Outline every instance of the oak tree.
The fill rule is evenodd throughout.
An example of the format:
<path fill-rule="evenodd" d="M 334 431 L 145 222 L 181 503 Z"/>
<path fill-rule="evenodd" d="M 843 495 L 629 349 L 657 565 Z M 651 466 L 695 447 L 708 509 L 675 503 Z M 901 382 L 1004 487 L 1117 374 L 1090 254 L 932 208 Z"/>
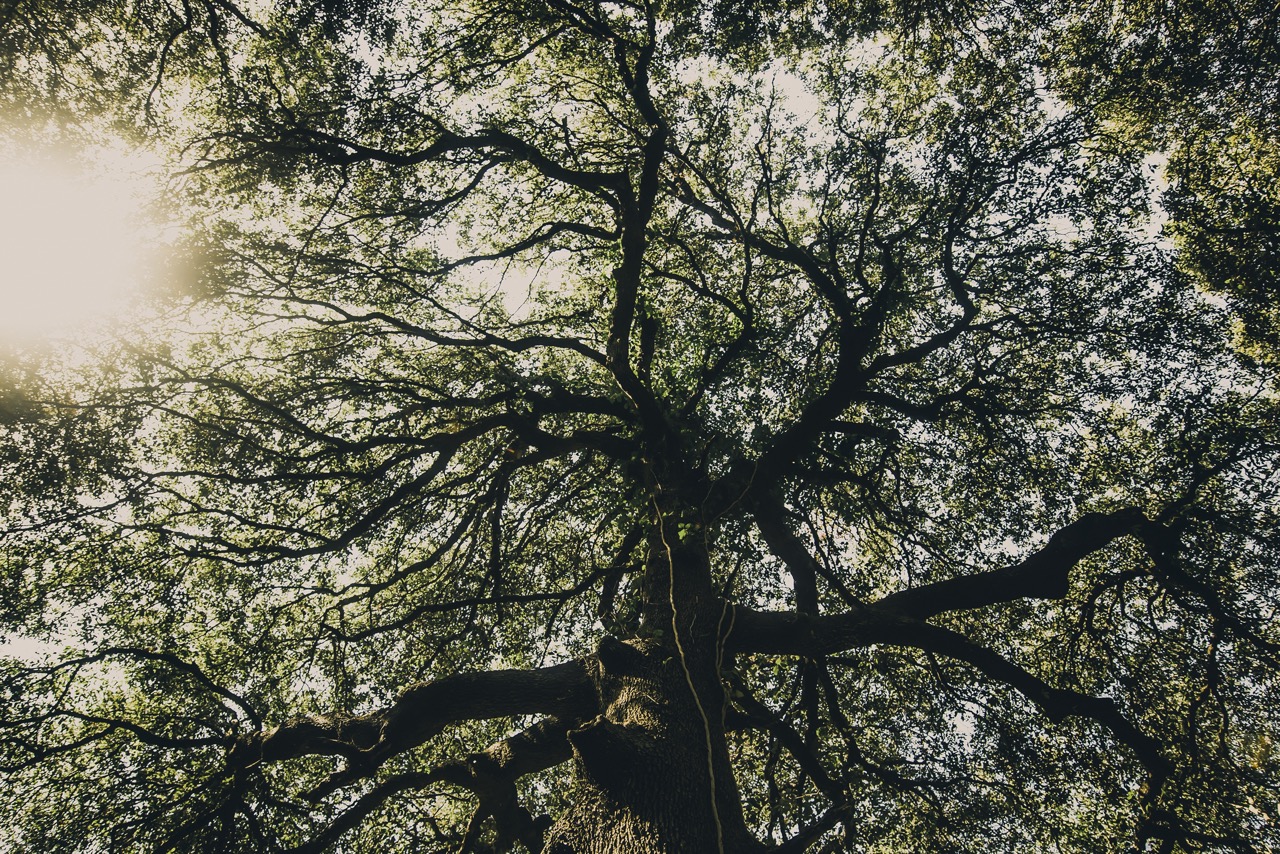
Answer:
<path fill-rule="evenodd" d="M 52 10 L 21 0 L 0 8 L 0 91 L 7 124 L 71 136 L 127 135 L 169 155 L 187 226 L 164 290 L 130 328 L 59 351 L 6 351 L 0 400 L 4 496 L 0 740 L 0 846 L 22 851 L 407 851 L 654 852 L 1059 850 L 1253 851 L 1280 845 L 1277 396 L 1273 366 L 1278 85 L 1274 3 L 1072 4 L 1048 2 L 699 4 L 624 0 L 69 1 Z"/>

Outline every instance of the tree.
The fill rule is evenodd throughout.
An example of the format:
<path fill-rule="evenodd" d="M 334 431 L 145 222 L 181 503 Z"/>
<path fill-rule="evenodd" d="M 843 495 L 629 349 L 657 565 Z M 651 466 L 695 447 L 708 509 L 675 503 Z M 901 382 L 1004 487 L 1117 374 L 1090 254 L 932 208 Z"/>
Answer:
<path fill-rule="evenodd" d="M 8 110 L 75 133 L 128 132 L 173 152 L 190 221 L 186 270 L 145 318 L 84 354 L 10 353 L 0 405 L 6 483 L 4 630 L 47 652 L 13 652 L 3 668 L 4 841 L 16 850 L 669 852 L 978 850 L 1260 850 L 1277 845 L 1277 422 L 1275 376 L 1237 350 L 1232 303 L 1202 293 L 1208 232 L 1240 186 L 1222 165 L 1248 144 L 1211 130 L 1249 122 L 1247 98 L 1221 98 L 1241 66 L 1209 12 L 1187 24 L 1215 54 L 1208 77 L 1178 80 L 1155 33 L 1165 11 L 1026 4 L 756 6 L 552 1 L 141 3 L 5 7 L 3 96 Z M 1224 289 L 1269 307 L 1255 274 L 1242 266 Z M 1211 122 L 1158 125 L 1172 104 L 1191 118 L 1208 103 L 1223 113 Z M 1250 55 L 1251 81 L 1277 83 L 1270 47 Z M 1274 23 L 1275 8 L 1235 9 L 1244 32 Z M 1171 211 L 1178 243 L 1159 231 Z"/>

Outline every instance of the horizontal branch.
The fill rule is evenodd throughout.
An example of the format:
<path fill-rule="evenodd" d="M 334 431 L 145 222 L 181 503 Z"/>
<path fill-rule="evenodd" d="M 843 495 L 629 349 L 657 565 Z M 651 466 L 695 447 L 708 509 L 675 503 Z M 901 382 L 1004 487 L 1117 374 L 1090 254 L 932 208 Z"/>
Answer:
<path fill-rule="evenodd" d="M 879 642 L 889 633 L 898 636 L 903 626 L 928 626 L 924 621 L 944 612 L 982 607 L 1024 598 L 1059 598 L 1066 595 L 1069 572 L 1079 561 L 1123 535 L 1141 528 L 1147 521 L 1137 509 L 1127 508 L 1116 512 L 1087 514 L 1055 533 L 1044 547 L 1013 566 L 945 580 L 892 594 L 862 608 L 820 617 L 809 614 L 737 610 L 738 627 L 729 643 L 736 652 L 801 655 L 815 657 Z M 796 541 L 790 550 L 781 550 L 788 561 L 812 560 Z"/>
<path fill-rule="evenodd" d="M 1127 508 L 1109 513 L 1089 513 L 1054 533 L 1046 545 L 1017 564 L 999 569 L 949 579 L 892 594 L 877 602 L 871 607 L 921 620 L 946 612 L 976 608 L 1026 598 L 1052 599 L 1066 596 L 1070 571 L 1084 558 L 1108 545 L 1117 538 L 1132 532 L 1147 520 L 1137 509 Z"/>
<path fill-rule="evenodd" d="M 583 662 L 573 661 L 536 670 L 507 670 L 457 674 L 407 689 L 392 705 L 380 711 L 360 716 L 312 716 L 290 720 L 263 734 L 255 734 L 242 739 L 232 760 L 242 767 L 310 755 L 345 756 L 354 768 L 371 769 L 391 756 L 422 744 L 452 723 L 529 714 L 548 715 L 572 721 L 596 715 L 596 696 Z"/>
<path fill-rule="evenodd" d="M 821 656 L 877 642 L 875 638 L 900 625 L 924 625 L 925 620 L 942 613 L 981 607 L 1028 598 L 1060 598 L 1066 595 L 1070 571 L 1083 559 L 1121 536 L 1141 530 L 1148 522 L 1138 509 L 1128 508 L 1109 513 L 1089 513 L 1056 532 L 1045 546 L 1013 566 L 953 578 L 899 592 L 844 613 L 822 616 L 738 609 L 738 627 L 731 641 L 736 651 Z M 766 538 L 772 548 L 800 576 L 815 571 L 819 566 L 799 541 L 769 519 L 759 520 L 772 536 Z"/>
<path fill-rule="evenodd" d="M 281 124 L 262 133 L 231 133 L 226 138 L 245 145 L 251 151 L 255 149 L 280 155 L 306 155 L 332 165 L 343 166 L 373 162 L 401 168 L 445 160 L 450 154 L 467 153 L 491 156 L 497 155 L 526 163 L 546 178 L 583 190 L 600 199 L 616 210 L 620 189 L 625 187 L 626 177 L 617 172 L 584 170 L 563 165 L 531 143 L 503 130 L 491 129 L 468 135 L 454 133 L 437 124 L 437 137 L 430 145 L 410 151 L 394 151 L 362 143 L 348 137 L 311 127 Z"/>
<path fill-rule="evenodd" d="M 971 641 L 957 632 L 872 606 L 868 609 L 823 617 L 785 612 L 757 612 L 739 608 L 736 614 L 736 629 L 725 645 L 733 652 L 788 654 L 813 658 L 859 647 L 886 645 L 916 648 L 969 663 L 988 677 L 1011 686 L 1028 698 L 1055 724 L 1068 717 L 1083 717 L 1103 725 L 1121 742 L 1130 747 L 1158 786 L 1169 770 L 1158 741 L 1141 732 L 1121 711 L 1115 701 L 1052 686 L 995 652 Z"/>

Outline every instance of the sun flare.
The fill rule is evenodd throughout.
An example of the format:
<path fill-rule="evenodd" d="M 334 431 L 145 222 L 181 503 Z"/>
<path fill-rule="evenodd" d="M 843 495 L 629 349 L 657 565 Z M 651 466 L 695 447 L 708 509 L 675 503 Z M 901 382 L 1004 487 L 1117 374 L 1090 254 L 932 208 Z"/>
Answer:
<path fill-rule="evenodd" d="M 118 316 L 140 288 L 148 257 L 143 227 L 146 181 L 125 167 L 91 169 L 53 162 L 0 160 L 0 342 L 21 343 L 73 335 L 88 325 Z"/>

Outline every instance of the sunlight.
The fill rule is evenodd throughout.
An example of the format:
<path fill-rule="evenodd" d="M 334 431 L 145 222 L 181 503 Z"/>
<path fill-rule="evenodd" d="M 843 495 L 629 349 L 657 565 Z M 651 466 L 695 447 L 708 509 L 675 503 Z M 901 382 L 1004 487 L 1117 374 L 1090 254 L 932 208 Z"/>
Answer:
<path fill-rule="evenodd" d="M 144 206 L 155 190 L 145 175 L 144 165 L 128 155 L 107 150 L 89 168 L 47 158 L 33 159 L 0 158 L 0 343 L 33 343 L 76 335 L 89 326 L 120 316 L 140 289 L 149 254 L 143 228 Z"/>

